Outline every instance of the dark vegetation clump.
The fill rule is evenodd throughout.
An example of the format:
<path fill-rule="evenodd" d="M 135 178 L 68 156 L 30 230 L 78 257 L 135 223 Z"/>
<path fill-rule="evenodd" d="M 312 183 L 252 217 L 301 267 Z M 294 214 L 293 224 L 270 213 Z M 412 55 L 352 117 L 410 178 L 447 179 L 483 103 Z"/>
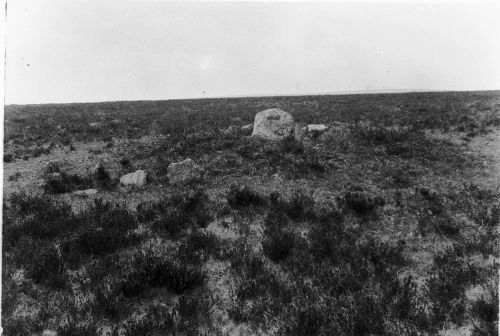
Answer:
<path fill-rule="evenodd" d="M 78 175 L 64 172 L 58 173 L 53 173 L 45 177 L 44 185 L 44 189 L 46 193 L 53 194 L 59 194 L 66 193 L 77 190 L 87 189 L 92 187 L 93 183 L 91 177 L 82 177 Z"/>
<path fill-rule="evenodd" d="M 226 197 L 228 202 L 231 207 L 236 208 L 241 208 L 251 206 L 261 206 L 267 203 L 264 197 L 263 197 L 249 187 L 247 186 L 241 187 L 236 185 L 232 185 L 227 193 Z"/>
<path fill-rule="evenodd" d="M 59 236 L 63 236 L 75 228 L 76 223 L 73 219 L 71 208 L 68 204 L 54 201 L 44 196 L 33 195 L 24 193 L 15 193 L 10 196 L 8 201 L 4 206 L 3 240 L 4 248 L 15 248 L 16 242 L 22 237 L 28 237 L 34 239 L 48 240 Z"/>
<path fill-rule="evenodd" d="M 166 233 L 170 236 L 175 238 L 187 228 L 205 228 L 213 218 L 207 207 L 208 198 L 205 192 L 198 190 L 196 191 L 164 198 L 156 202 L 147 202 L 140 203 L 137 207 L 137 215 L 140 221 L 152 223 L 153 230 Z"/>
<path fill-rule="evenodd" d="M 282 212 L 270 210 L 266 218 L 264 225 L 264 238 L 262 245 L 264 254 L 274 262 L 279 262 L 285 260 L 291 253 L 295 244 L 296 236 L 292 231 L 286 230 L 286 227 L 289 221 L 286 215 Z"/>
<path fill-rule="evenodd" d="M 4 153 L 3 160 L 3 162 L 8 163 L 12 162 L 14 161 L 14 157 L 12 153 Z"/>
<path fill-rule="evenodd" d="M 119 162 L 122 166 L 124 168 L 129 168 L 131 165 L 130 159 L 129 159 L 125 157 L 121 158 Z"/>
<path fill-rule="evenodd" d="M 203 285 L 206 281 L 206 277 L 202 270 L 198 267 L 190 266 L 175 260 L 156 256 L 146 253 L 136 255 L 124 282 L 120 286 L 120 292 L 127 297 L 137 296 L 152 287 L 164 287 L 176 294 L 179 294 Z"/>
<path fill-rule="evenodd" d="M 369 193 L 354 191 L 347 191 L 344 196 L 344 201 L 347 207 L 352 210 L 358 215 L 365 216 L 371 214 L 375 211 L 377 207 L 385 205 L 385 201 L 383 197 L 379 196 L 374 196 L 367 194 Z"/>
<path fill-rule="evenodd" d="M 497 335 L 498 331 L 499 298 L 498 293 L 498 284 L 489 287 L 485 295 L 484 295 L 472 304 L 471 313 L 476 322 L 472 333 L 473 336 L 486 335 Z"/>
<path fill-rule="evenodd" d="M 287 200 L 282 198 L 278 192 L 271 192 L 270 197 L 271 207 L 276 211 L 285 213 L 290 219 L 297 221 L 310 219 L 314 219 L 316 215 L 314 211 L 314 201 L 312 197 L 303 193 L 299 191 L 294 191 L 291 199 Z"/>
<path fill-rule="evenodd" d="M 476 284 L 479 279 L 479 273 L 477 268 L 466 258 L 459 256 L 455 249 L 449 249 L 443 254 L 435 256 L 435 262 L 436 268 L 428 280 L 429 297 L 433 300 L 432 323 L 435 325 L 439 325 L 445 321 L 450 320 L 458 324 L 463 319 L 466 312 L 466 306 L 465 289 L 469 286 Z"/>
<path fill-rule="evenodd" d="M 61 289 L 65 287 L 67 281 L 66 276 L 66 272 L 63 261 L 57 249 L 52 244 L 44 244 L 44 245 L 36 247 L 36 251 L 32 251 L 31 256 L 32 260 L 27 264 L 26 275 L 38 284 L 44 285 L 52 289 Z"/>
<path fill-rule="evenodd" d="M 195 230 L 183 240 L 178 248 L 177 255 L 177 259 L 190 263 L 198 263 L 206 261 L 211 256 L 219 257 L 221 250 L 221 240 L 214 234 Z"/>
<path fill-rule="evenodd" d="M 279 150 L 284 153 L 289 153 L 297 155 L 298 154 L 302 154 L 306 151 L 305 150 L 304 144 L 300 141 L 296 139 L 294 135 L 291 135 L 281 140 Z"/>
<path fill-rule="evenodd" d="M 104 165 L 99 165 L 93 175 L 94 184 L 101 189 L 110 190 L 114 187 L 115 184 L 111 177 L 109 173 L 105 168 Z"/>
<path fill-rule="evenodd" d="M 102 256 L 113 252 L 120 248 L 129 246 L 137 241 L 137 237 L 132 231 L 137 228 L 137 222 L 133 213 L 123 206 L 96 199 L 93 205 L 75 217 L 76 226 L 80 229 L 74 231 L 72 235 L 62 243 L 61 249 L 65 258 L 71 266 L 77 266 L 86 256 Z"/>

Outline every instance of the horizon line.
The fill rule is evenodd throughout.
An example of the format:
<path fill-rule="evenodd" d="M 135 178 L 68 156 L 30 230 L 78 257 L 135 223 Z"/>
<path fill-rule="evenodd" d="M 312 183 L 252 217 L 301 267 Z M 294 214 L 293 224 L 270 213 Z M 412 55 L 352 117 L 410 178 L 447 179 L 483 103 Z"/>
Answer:
<path fill-rule="evenodd" d="M 500 91 L 500 87 L 499 89 L 458 90 L 443 90 L 421 89 L 379 89 L 357 90 L 343 90 L 330 92 L 310 93 L 280 94 L 270 94 L 266 93 L 262 94 L 246 94 L 222 96 L 198 97 L 175 98 L 157 99 L 144 99 L 122 100 L 83 101 L 63 102 L 30 103 L 16 103 L 4 104 L 4 107 L 13 106 L 42 105 L 88 104 L 111 103 L 134 102 L 151 102 L 170 101 L 191 100 L 214 99 L 226 99 L 249 98 L 261 98 L 284 97 L 316 96 L 355 95 L 386 94 L 420 93 L 440 93 L 463 92 L 483 92 Z"/>

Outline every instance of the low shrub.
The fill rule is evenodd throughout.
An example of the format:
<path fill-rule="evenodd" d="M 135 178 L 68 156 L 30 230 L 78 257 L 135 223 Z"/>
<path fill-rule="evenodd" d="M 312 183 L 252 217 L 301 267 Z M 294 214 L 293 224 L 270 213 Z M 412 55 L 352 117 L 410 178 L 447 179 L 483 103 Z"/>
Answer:
<path fill-rule="evenodd" d="M 32 259 L 26 264 L 26 275 L 36 283 L 46 286 L 52 289 L 61 289 L 65 287 L 66 283 L 66 272 L 62 261 L 57 250 L 54 246 L 49 244 L 44 246 L 39 246 L 36 251 L 32 251 L 31 255 Z"/>
<path fill-rule="evenodd" d="M 23 236 L 27 236 L 37 239 L 51 239 L 55 237 L 62 236 L 74 229 L 78 224 L 74 219 L 70 205 L 52 200 L 47 197 L 23 193 L 13 193 L 9 199 L 9 204 L 4 207 L 3 241 L 7 248 L 14 247 L 19 238 Z"/>
<path fill-rule="evenodd" d="M 477 269 L 470 261 L 465 258 L 460 257 L 459 251 L 455 249 L 451 249 L 442 254 L 435 255 L 435 261 L 436 267 L 434 271 L 430 276 L 427 282 L 429 292 L 429 296 L 433 302 L 432 320 L 433 325 L 439 326 L 446 321 L 451 321 L 455 323 L 460 323 L 466 312 L 466 303 L 465 290 L 468 286 L 476 284 L 479 278 L 479 274 Z"/>
<path fill-rule="evenodd" d="M 295 236 L 292 232 L 286 231 L 272 231 L 266 233 L 262 245 L 264 254 L 270 259 L 275 262 L 279 262 L 284 260 L 289 257 L 293 249 L 295 242 Z"/>
<path fill-rule="evenodd" d="M 185 264 L 172 259 L 168 259 L 155 256 L 148 253 L 143 253 L 135 256 L 130 273 L 126 275 L 125 281 L 120 286 L 120 292 L 127 297 L 137 296 L 146 290 L 152 287 L 165 287 L 174 293 L 179 294 L 203 285 L 206 280 L 206 276 L 203 272 L 200 267 L 189 266 Z"/>
<path fill-rule="evenodd" d="M 162 199 L 157 202 L 151 203 L 141 203 L 137 208 L 138 216 L 140 220 L 147 221 L 153 221 L 153 229 L 156 231 L 165 232 L 175 238 L 184 230 L 189 227 L 196 228 L 204 228 L 208 225 L 212 218 L 207 206 L 207 195 L 202 191 L 198 190 L 197 192 L 178 195 Z"/>
<path fill-rule="evenodd" d="M 52 194 L 60 194 L 82 189 L 86 189 L 91 188 L 93 184 L 91 178 L 87 177 L 81 177 L 76 174 L 70 174 L 63 172 L 55 173 L 45 176 L 43 189 L 44 188 L 45 192 Z"/>
<path fill-rule="evenodd" d="M 302 142 L 295 139 L 294 135 L 290 135 L 292 136 L 285 137 L 279 144 L 279 150 L 284 153 L 298 154 L 302 154 L 305 150 L 304 146 Z"/>
<path fill-rule="evenodd" d="M 493 286 L 488 286 L 486 294 L 472 304 L 471 311 L 471 315 L 476 322 L 474 324 L 474 328 L 472 334 L 473 336 L 486 335 L 497 335 L 498 331 L 499 302 L 498 293 L 498 284 L 494 284 Z"/>
<path fill-rule="evenodd" d="M 14 161 L 14 157 L 12 153 L 4 153 L 3 160 L 3 162 L 8 163 L 12 162 Z"/>
<path fill-rule="evenodd" d="M 228 202 L 231 207 L 236 208 L 241 208 L 249 206 L 260 206 L 266 204 L 265 198 L 261 196 L 257 193 L 247 186 L 241 187 L 236 185 L 232 185 L 227 193 L 226 197 Z"/>
<path fill-rule="evenodd" d="M 375 211 L 376 207 L 385 205 L 385 201 L 383 197 L 379 196 L 372 196 L 367 194 L 363 192 L 350 191 L 345 193 L 344 197 L 344 201 L 348 208 L 352 209 L 356 214 L 364 216 L 371 214 Z"/>
<path fill-rule="evenodd" d="M 301 220 L 314 219 L 316 216 L 314 210 L 314 201 L 312 196 L 301 193 L 303 192 L 295 191 L 292 196 L 290 200 L 286 200 L 282 198 L 278 192 L 274 192 L 270 194 L 271 205 L 275 211 L 282 212 L 286 214 L 290 219 L 298 221 Z"/>
<path fill-rule="evenodd" d="M 101 189 L 111 190 L 114 186 L 114 182 L 111 178 L 109 172 L 105 169 L 104 165 L 99 165 L 93 175 L 94 184 L 98 187 L 103 188 Z"/>
<path fill-rule="evenodd" d="M 75 231 L 71 238 L 62 243 L 61 248 L 64 259 L 73 267 L 79 265 L 82 260 L 89 256 L 102 256 L 113 252 L 119 249 L 130 245 L 138 241 L 138 237 L 131 231 L 137 228 L 137 222 L 132 212 L 127 209 L 123 206 L 104 201 L 100 199 L 95 199 L 94 204 L 76 216 L 75 221 L 79 223 L 80 229 Z"/>
<path fill-rule="evenodd" d="M 207 233 L 196 230 L 187 236 L 181 243 L 178 249 L 177 254 L 177 258 L 182 261 L 189 263 L 197 263 L 202 262 L 207 260 L 210 255 L 218 256 L 218 252 L 220 251 L 220 240 L 215 234 L 211 233 Z"/>

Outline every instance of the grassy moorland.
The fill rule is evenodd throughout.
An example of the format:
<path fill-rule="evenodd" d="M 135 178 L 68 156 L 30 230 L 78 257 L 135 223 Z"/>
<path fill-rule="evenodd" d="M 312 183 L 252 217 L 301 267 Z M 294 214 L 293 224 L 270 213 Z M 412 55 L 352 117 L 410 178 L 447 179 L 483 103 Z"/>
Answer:
<path fill-rule="evenodd" d="M 6 335 L 208 335 L 498 335 L 498 254 L 500 207 L 500 92 L 465 92 L 249 98 L 15 106 L 7 106 L 5 115 L 2 288 L 2 327 Z M 252 122 L 256 112 L 276 106 L 291 113 L 299 125 L 324 123 L 330 127 L 324 134 L 289 138 L 277 143 L 254 140 L 238 127 Z M 205 169 L 202 179 L 181 186 L 169 183 L 166 166 L 191 157 Z M 118 186 L 118 177 L 138 169 L 148 172 L 148 185 L 137 189 Z M 75 190 L 94 188 L 99 192 L 85 197 L 74 194 Z M 100 161 L 104 168 L 92 169 Z"/>

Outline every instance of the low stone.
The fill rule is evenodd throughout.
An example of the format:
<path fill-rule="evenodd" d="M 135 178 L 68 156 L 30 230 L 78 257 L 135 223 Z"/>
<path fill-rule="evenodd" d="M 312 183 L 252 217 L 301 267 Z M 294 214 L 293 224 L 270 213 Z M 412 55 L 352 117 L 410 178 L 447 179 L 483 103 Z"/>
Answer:
<path fill-rule="evenodd" d="M 193 181 L 194 180 L 200 179 L 202 174 L 203 170 L 200 166 L 191 159 L 189 158 L 181 162 L 175 163 L 170 164 L 167 168 L 167 176 L 169 179 L 170 183 L 175 184 Z"/>
<path fill-rule="evenodd" d="M 99 122 L 91 122 L 93 123 L 89 123 L 89 126 L 93 128 L 97 128 L 101 127 L 101 124 L 103 123 Z"/>
<path fill-rule="evenodd" d="M 121 177 L 120 180 L 120 184 L 127 186 L 131 186 L 140 187 L 145 185 L 147 176 L 146 172 L 142 170 L 138 170 L 133 173 L 127 174 Z"/>
<path fill-rule="evenodd" d="M 74 195 L 83 197 L 87 197 L 95 195 L 98 191 L 95 189 L 87 189 L 85 190 L 78 190 L 73 192 Z"/>
<path fill-rule="evenodd" d="M 306 126 L 306 131 L 309 133 L 321 133 L 327 130 L 328 128 L 329 127 L 323 124 L 311 124 Z"/>

